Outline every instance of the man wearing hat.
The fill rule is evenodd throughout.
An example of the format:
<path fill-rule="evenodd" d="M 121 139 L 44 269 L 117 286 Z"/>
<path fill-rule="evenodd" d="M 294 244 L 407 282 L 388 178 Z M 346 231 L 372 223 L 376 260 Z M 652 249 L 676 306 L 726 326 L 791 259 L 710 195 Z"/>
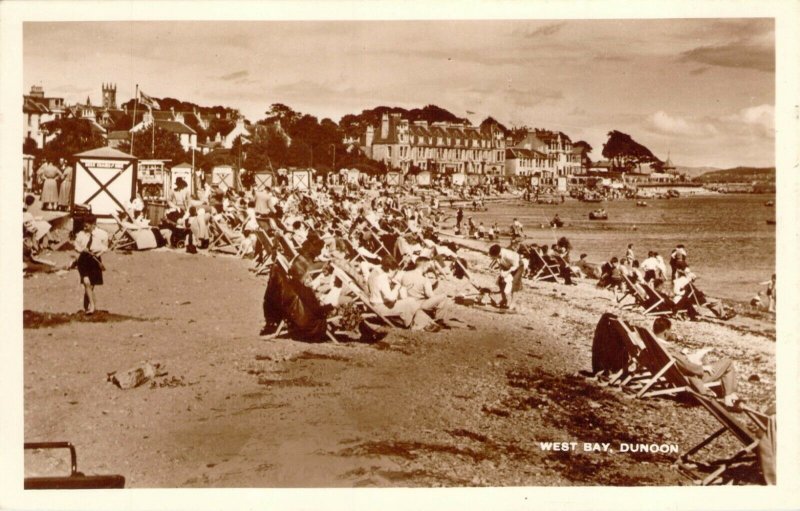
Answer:
<path fill-rule="evenodd" d="M 96 301 L 93 287 L 103 284 L 103 272 L 104 268 L 101 258 L 102 254 L 108 251 L 108 233 L 102 229 L 98 228 L 96 222 L 96 218 L 92 215 L 85 217 L 83 230 L 76 234 L 74 246 L 79 255 L 76 262 L 77 267 L 84 290 L 84 310 L 87 315 L 93 314 L 96 310 Z"/>

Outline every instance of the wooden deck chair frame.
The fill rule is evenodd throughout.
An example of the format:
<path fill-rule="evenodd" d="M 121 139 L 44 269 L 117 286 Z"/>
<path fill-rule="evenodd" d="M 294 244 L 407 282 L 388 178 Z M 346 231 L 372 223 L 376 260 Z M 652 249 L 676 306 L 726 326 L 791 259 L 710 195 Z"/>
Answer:
<path fill-rule="evenodd" d="M 291 239 L 288 238 L 284 232 L 279 231 L 275 231 L 275 237 L 277 240 L 279 248 L 288 259 L 290 265 L 299 254 L 299 250 L 295 246 Z"/>
<path fill-rule="evenodd" d="M 672 305 L 664 296 L 654 289 L 650 283 L 643 282 L 641 285 L 647 296 L 647 301 L 641 303 L 642 311 L 643 315 L 673 315 Z M 648 301 L 652 301 L 652 305 L 648 306 L 646 304 Z M 662 305 L 668 307 L 668 310 L 663 309 Z"/>
<path fill-rule="evenodd" d="M 620 335 L 624 343 L 630 359 L 634 362 L 635 367 L 632 371 L 628 368 L 624 368 L 610 378 L 609 385 L 617 385 L 623 388 L 636 385 L 641 385 L 641 381 L 653 376 L 639 359 L 640 354 L 646 349 L 645 345 L 637 331 L 623 320 L 619 318 L 611 319 L 611 325 Z"/>
<path fill-rule="evenodd" d="M 333 275 L 342 280 L 343 284 L 348 286 L 352 290 L 357 302 L 361 304 L 371 314 L 372 314 L 381 320 L 386 326 L 395 326 L 393 322 L 373 307 L 365 290 L 360 287 L 353 277 L 352 277 L 344 270 L 336 265 L 331 263 L 333 270 Z"/>
<path fill-rule="evenodd" d="M 275 256 L 277 250 L 275 245 L 263 229 L 256 230 L 256 236 L 261 249 L 260 251 L 256 251 L 254 257 L 252 270 L 258 275 L 262 275 L 267 273 L 274 262 Z"/>
<path fill-rule="evenodd" d="M 25 450 L 55 449 L 68 449 L 70 453 L 71 470 L 69 476 L 25 477 L 24 482 L 24 490 L 45 490 L 56 489 L 60 490 L 81 489 L 120 489 L 125 487 L 125 478 L 121 475 L 85 475 L 77 470 L 77 457 L 75 447 L 69 442 L 27 442 L 23 444 Z"/>
<path fill-rule="evenodd" d="M 707 410 L 722 426 L 678 458 L 674 464 L 682 474 L 694 480 L 696 484 L 707 485 L 713 484 L 720 480 L 725 472 L 733 466 L 742 463 L 757 463 L 754 451 L 760 441 L 752 434 L 716 400 L 703 395 L 693 390 L 689 390 L 694 399 Z M 730 457 L 702 462 L 691 458 L 726 432 L 730 432 L 744 446 Z M 696 468 L 712 469 L 711 473 L 704 477 L 698 475 Z"/>
<path fill-rule="evenodd" d="M 559 282 L 559 274 L 557 270 L 559 269 L 558 264 L 549 264 L 538 251 L 532 249 L 530 257 L 537 259 L 542 266 L 537 271 L 532 278 L 535 282 L 543 281 L 552 279 L 556 282 Z"/>
<path fill-rule="evenodd" d="M 235 255 L 238 257 L 242 257 L 241 243 L 234 238 L 234 232 L 223 227 L 220 222 L 216 219 L 214 215 L 211 215 L 208 224 L 210 238 L 208 250 L 220 252 Z"/>
<path fill-rule="evenodd" d="M 636 327 L 637 332 L 645 347 L 639 354 L 638 360 L 642 362 L 642 365 L 651 375 L 635 395 L 639 398 L 653 397 L 663 395 L 675 395 L 692 390 L 691 385 L 688 380 L 680 371 L 674 358 L 669 354 L 646 328 Z M 720 382 L 705 383 L 708 388 L 718 386 Z"/>
<path fill-rule="evenodd" d="M 135 226 L 124 221 L 120 218 L 119 213 L 115 212 L 110 215 L 116 223 L 117 229 L 110 237 L 110 241 L 109 245 L 110 250 L 135 250 L 137 246 L 136 240 L 132 233 L 132 231 Z"/>
<path fill-rule="evenodd" d="M 285 320 L 281 320 L 273 333 L 263 336 L 264 339 L 276 339 L 288 335 L 288 326 Z M 326 337 L 334 343 L 338 344 L 333 327 L 332 322 L 338 318 L 338 316 L 326 317 Z M 287 274 L 289 274 L 290 264 L 282 254 L 276 254 L 275 259 L 275 264 L 279 264 Z"/>

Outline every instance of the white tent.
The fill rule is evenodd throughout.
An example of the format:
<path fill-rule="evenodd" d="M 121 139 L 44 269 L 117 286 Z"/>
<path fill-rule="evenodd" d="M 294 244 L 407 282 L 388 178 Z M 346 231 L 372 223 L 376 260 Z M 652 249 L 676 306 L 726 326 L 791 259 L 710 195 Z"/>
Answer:
<path fill-rule="evenodd" d="M 274 175 L 271 170 L 262 170 L 254 173 L 254 185 L 255 189 L 260 190 L 270 188 L 276 184 L 275 182 Z"/>
<path fill-rule="evenodd" d="M 90 206 L 94 214 L 101 218 L 108 218 L 117 210 L 124 210 L 135 195 L 137 179 L 137 158 L 131 155 L 109 147 L 102 147 L 74 155 L 77 159 L 72 178 L 73 188 L 71 204 L 86 204 Z"/>
<path fill-rule="evenodd" d="M 305 169 L 294 169 L 289 172 L 289 189 L 310 190 L 311 188 L 311 183 L 312 175 L 311 170 Z"/>
<path fill-rule="evenodd" d="M 386 178 L 385 182 L 387 186 L 398 186 L 402 185 L 403 181 L 403 176 L 401 172 L 395 171 L 390 171 L 386 173 Z"/>
<path fill-rule="evenodd" d="M 426 171 L 420 171 L 416 176 L 416 184 L 419 186 L 430 186 L 431 182 L 431 176 L 430 172 Z"/>

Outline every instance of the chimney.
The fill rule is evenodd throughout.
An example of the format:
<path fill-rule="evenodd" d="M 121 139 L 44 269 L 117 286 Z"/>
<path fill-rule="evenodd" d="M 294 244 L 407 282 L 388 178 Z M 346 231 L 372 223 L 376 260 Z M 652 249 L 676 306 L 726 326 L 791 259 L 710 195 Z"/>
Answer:
<path fill-rule="evenodd" d="M 368 147 L 372 145 L 374 138 L 374 127 L 370 125 L 366 129 L 365 141 L 365 145 L 368 146 Z"/>
<path fill-rule="evenodd" d="M 382 115 L 381 126 L 381 138 L 384 139 L 388 138 L 389 132 L 389 116 L 386 112 Z"/>

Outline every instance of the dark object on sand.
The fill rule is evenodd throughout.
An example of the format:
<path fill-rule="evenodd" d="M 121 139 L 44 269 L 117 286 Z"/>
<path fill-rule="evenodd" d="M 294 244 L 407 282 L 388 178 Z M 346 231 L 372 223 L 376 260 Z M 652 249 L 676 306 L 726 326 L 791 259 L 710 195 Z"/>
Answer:
<path fill-rule="evenodd" d="M 589 213 L 589 219 L 592 220 L 607 220 L 608 216 L 607 212 L 603 209 L 599 209 L 593 211 Z"/>

